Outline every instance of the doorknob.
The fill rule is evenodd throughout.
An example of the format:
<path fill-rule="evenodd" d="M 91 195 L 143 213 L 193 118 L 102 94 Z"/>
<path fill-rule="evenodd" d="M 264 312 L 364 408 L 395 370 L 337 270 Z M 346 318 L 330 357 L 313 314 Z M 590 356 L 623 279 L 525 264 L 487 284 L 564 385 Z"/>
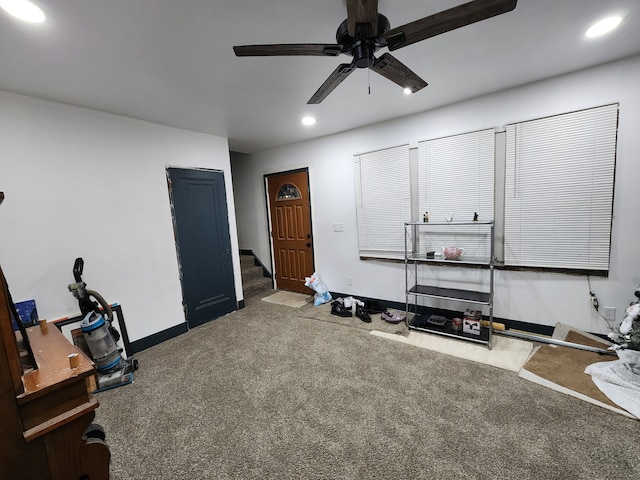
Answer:
<path fill-rule="evenodd" d="M 306 244 L 307 247 L 311 247 L 311 243 L 309 242 L 307 243 Z"/>

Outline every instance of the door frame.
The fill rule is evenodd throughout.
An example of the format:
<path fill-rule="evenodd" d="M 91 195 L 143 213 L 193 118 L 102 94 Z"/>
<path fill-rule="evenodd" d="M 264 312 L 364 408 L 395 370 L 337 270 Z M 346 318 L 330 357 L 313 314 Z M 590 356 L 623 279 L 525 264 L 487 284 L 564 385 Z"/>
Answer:
<path fill-rule="evenodd" d="M 276 272 L 275 253 L 272 232 L 273 227 L 272 222 L 269 193 L 269 178 L 281 175 L 304 172 L 306 173 L 307 179 L 309 196 L 308 200 L 309 208 L 309 217 L 311 237 L 312 249 L 313 254 L 312 259 L 314 270 L 315 272 L 315 236 L 313 230 L 313 219 L 311 197 L 311 192 L 309 167 L 302 167 L 300 168 L 273 172 L 263 175 L 263 180 L 264 196 L 266 203 L 267 232 L 269 245 L 271 268 L 271 275 L 274 289 L 278 289 Z"/>

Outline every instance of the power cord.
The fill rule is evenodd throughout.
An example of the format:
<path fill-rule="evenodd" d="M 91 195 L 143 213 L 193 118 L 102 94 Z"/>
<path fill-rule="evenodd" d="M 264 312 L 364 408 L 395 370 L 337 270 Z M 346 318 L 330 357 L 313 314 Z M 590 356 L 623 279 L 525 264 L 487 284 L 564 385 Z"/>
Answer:
<path fill-rule="evenodd" d="M 590 291 L 591 300 L 593 308 L 597 311 L 599 310 L 599 303 L 597 298 L 593 292 L 594 291 Z"/>
<path fill-rule="evenodd" d="M 604 322 L 608 329 L 613 332 L 614 330 L 609 320 L 604 317 L 599 311 L 599 302 L 592 288 L 589 275 L 587 276 L 590 298 L 591 296 L 591 302 L 594 309 L 598 315 Z"/>

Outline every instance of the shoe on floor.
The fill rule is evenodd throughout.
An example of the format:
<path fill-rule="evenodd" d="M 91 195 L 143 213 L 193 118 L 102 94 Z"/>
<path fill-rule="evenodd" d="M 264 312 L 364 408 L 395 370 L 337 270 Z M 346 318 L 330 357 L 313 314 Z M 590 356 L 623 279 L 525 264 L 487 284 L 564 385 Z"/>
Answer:
<path fill-rule="evenodd" d="M 331 314 L 336 315 L 342 317 L 352 317 L 353 315 L 351 311 L 346 309 L 343 303 L 339 301 L 334 301 L 331 305 Z"/>
<path fill-rule="evenodd" d="M 385 312 L 387 311 L 386 307 L 382 307 L 378 301 L 376 300 L 366 300 L 364 303 L 364 308 L 370 313 L 375 313 L 373 314 Z"/>
<path fill-rule="evenodd" d="M 388 323 L 396 324 L 401 322 L 405 320 L 406 317 L 404 313 L 396 313 L 386 312 L 386 311 L 381 313 L 381 319 Z"/>
<path fill-rule="evenodd" d="M 355 315 L 359 318 L 364 322 L 367 323 L 371 323 L 371 320 L 372 321 L 370 316 L 364 308 L 364 307 L 358 304 L 356 304 Z"/>

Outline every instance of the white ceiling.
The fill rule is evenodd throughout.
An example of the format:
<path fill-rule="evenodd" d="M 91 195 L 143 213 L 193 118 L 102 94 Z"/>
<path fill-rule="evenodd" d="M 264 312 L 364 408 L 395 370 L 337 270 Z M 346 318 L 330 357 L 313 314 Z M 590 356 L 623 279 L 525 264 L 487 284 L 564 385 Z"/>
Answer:
<path fill-rule="evenodd" d="M 409 97 L 397 85 L 366 69 L 358 69 L 319 105 L 306 105 L 307 101 L 339 63 L 350 63 L 350 57 L 235 57 L 233 45 L 272 43 L 335 43 L 335 30 L 346 17 L 345 0 L 65 0 L 34 0 L 47 13 L 48 23 L 38 26 L 21 23 L 0 11 L 0 89 L 196 131 L 228 137 L 231 150 L 248 153 L 368 125 L 634 55 L 640 54 L 640 0 L 519 0 L 515 11 L 396 50 L 393 54 L 428 82 L 429 86 Z M 379 0 L 379 11 L 389 18 L 392 28 L 466 2 L 462 0 Z M 604 38 L 586 39 L 583 33 L 591 23 L 614 12 L 626 16 L 620 28 Z M 299 120 L 307 113 L 318 118 L 314 127 L 303 127 Z"/>

